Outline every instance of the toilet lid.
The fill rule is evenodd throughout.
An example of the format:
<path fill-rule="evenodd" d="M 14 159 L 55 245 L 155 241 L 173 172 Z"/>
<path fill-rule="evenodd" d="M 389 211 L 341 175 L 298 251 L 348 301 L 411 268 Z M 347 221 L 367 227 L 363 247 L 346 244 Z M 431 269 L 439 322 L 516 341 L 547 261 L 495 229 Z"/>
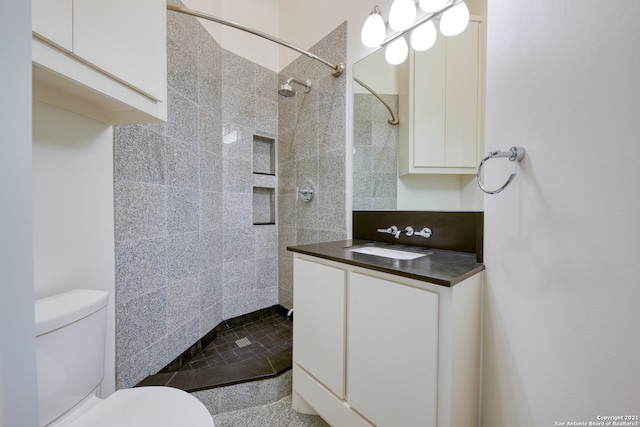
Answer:
<path fill-rule="evenodd" d="M 214 427 L 213 418 L 204 405 L 195 397 L 184 391 L 168 387 L 141 387 L 132 389 L 123 389 L 116 392 L 75 421 L 69 424 L 69 427 L 179 427 L 185 426 L 196 427 Z"/>

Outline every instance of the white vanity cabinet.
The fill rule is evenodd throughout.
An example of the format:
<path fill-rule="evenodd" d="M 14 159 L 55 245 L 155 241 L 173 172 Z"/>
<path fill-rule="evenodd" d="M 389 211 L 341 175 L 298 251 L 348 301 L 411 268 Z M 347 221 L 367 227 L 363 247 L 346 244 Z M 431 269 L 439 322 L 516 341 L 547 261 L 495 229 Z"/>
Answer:
<path fill-rule="evenodd" d="M 133 2 L 125 0 L 100 1 L 90 0 L 33 0 L 33 34 L 32 49 L 33 71 L 33 97 L 38 99 L 110 124 L 159 121 L 166 120 L 166 2 L 159 0 L 137 0 Z"/>
<path fill-rule="evenodd" d="M 371 426 L 384 427 L 407 426 L 436 427 L 466 427 L 478 425 L 480 378 L 480 313 L 482 274 L 477 274 L 451 287 L 442 286 L 296 253 L 294 257 L 294 305 L 295 309 L 293 355 L 293 408 L 299 412 L 319 414 L 334 427 Z"/>
<path fill-rule="evenodd" d="M 401 118 L 399 129 L 399 175 L 414 174 L 475 174 L 479 155 L 482 151 L 481 142 L 482 82 L 480 22 L 471 21 L 465 31 L 456 36 L 446 37 L 439 34 L 434 46 L 423 52 L 410 51 L 409 60 L 399 69 L 400 79 L 399 114 Z"/>

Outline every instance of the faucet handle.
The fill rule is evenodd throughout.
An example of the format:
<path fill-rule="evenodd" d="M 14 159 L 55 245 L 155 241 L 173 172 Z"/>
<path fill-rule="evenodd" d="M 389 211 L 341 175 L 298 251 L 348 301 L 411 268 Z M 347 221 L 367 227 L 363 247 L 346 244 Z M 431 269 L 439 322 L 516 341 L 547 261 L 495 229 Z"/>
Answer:
<path fill-rule="evenodd" d="M 421 237 L 427 238 L 431 237 L 432 233 L 432 231 L 430 228 L 426 227 L 420 231 L 416 231 L 414 234 L 418 236 L 423 236 Z"/>
<path fill-rule="evenodd" d="M 390 227 L 385 229 L 377 229 L 378 232 L 391 234 L 394 235 L 395 238 L 399 238 L 400 234 L 401 234 L 401 230 L 398 229 L 397 226 L 394 225 Z"/>

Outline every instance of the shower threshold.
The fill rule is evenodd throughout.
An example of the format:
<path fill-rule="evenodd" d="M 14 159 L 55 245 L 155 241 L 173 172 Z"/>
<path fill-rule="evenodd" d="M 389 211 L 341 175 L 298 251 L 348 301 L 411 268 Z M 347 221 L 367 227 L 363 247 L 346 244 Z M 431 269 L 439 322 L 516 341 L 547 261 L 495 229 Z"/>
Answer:
<path fill-rule="evenodd" d="M 292 321 L 286 317 L 287 309 L 281 306 L 274 306 L 222 322 L 201 340 L 158 373 L 145 378 L 136 386 L 167 386 L 193 392 L 275 377 L 291 369 L 292 353 Z"/>

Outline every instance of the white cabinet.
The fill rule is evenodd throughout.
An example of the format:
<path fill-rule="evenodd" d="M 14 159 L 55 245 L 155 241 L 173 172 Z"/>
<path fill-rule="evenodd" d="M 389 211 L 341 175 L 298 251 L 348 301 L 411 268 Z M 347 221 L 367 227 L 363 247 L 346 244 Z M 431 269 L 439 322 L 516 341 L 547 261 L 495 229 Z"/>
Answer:
<path fill-rule="evenodd" d="M 347 364 L 348 402 L 376 426 L 413 426 L 432 427 L 436 426 L 438 299 L 437 293 L 411 287 L 397 282 L 352 272 L 349 277 L 348 310 L 348 341 Z"/>
<path fill-rule="evenodd" d="M 464 32 L 451 38 L 439 35 L 434 46 L 426 51 L 418 52 L 411 50 L 408 61 L 400 68 L 400 114 L 402 118 L 399 130 L 399 174 L 475 174 L 481 148 L 481 121 L 482 107 L 481 84 L 482 80 L 481 54 L 481 36 L 479 23 L 472 20 Z"/>
<path fill-rule="evenodd" d="M 139 0 L 132 2 L 125 0 L 100 1 L 90 0 L 33 0 L 33 41 L 32 46 L 34 98 L 111 124 L 120 123 L 147 122 L 166 120 L 166 3 L 160 0 Z"/>
<path fill-rule="evenodd" d="M 451 287 L 446 287 L 300 254 L 294 254 L 294 279 L 293 408 L 300 412 L 320 414 L 333 427 L 371 426 L 384 427 L 402 426 L 465 427 L 478 425 L 480 377 L 480 310 L 482 275 L 477 274 Z"/>
<path fill-rule="evenodd" d="M 304 367 L 312 375 L 319 380 L 330 390 L 338 396 L 344 397 L 344 363 L 345 343 L 344 339 L 345 321 L 345 308 L 346 276 L 343 270 L 297 258 L 294 261 L 294 281 L 297 285 L 294 292 L 295 324 L 293 339 L 296 345 L 293 357 L 295 362 Z"/>

